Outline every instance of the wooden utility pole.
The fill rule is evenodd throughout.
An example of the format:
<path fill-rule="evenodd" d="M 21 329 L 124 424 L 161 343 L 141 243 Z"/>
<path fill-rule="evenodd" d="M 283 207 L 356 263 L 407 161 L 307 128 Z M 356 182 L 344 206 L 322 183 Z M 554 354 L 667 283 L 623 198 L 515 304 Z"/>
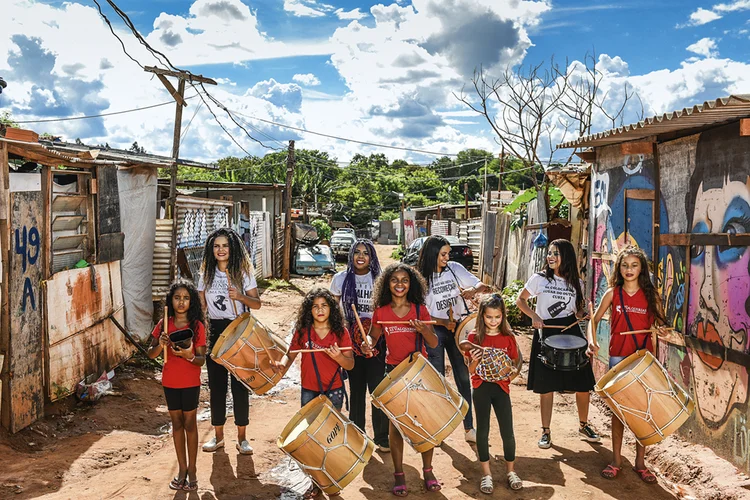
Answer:
<path fill-rule="evenodd" d="M 170 190 L 167 205 L 167 214 L 172 220 L 172 224 L 169 275 L 171 283 L 176 278 L 177 254 L 177 246 L 178 218 L 176 212 L 176 187 L 181 130 L 182 112 L 187 103 L 184 98 L 185 81 L 215 85 L 216 81 L 212 79 L 182 71 L 172 71 L 154 67 L 144 67 L 145 71 L 155 74 L 176 102 L 172 157 L 172 163 L 170 171 Z M 177 91 L 166 76 L 176 77 L 178 81 Z"/>
<path fill-rule="evenodd" d="M 468 196 L 468 183 L 464 182 L 464 189 L 465 209 L 465 214 L 464 219 L 468 220 L 469 218 Z"/>
<path fill-rule="evenodd" d="M 401 246 L 404 252 L 406 248 L 405 237 L 405 223 L 404 219 L 405 211 L 405 198 L 404 194 L 400 194 L 401 207 L 400 214 L 400 230 Z"/>
<path fill-rule="evenodd" d="M 500 165 L 500 171 L 498 187 L 498 191 L 503 191 L 503 182 L 504 170 L 505 156 L 504 145 L 503 145 L 501 150 Z"/>
<path fill-rule="evenodd" d="M 292 187 L 295 165 L 295 141 L 290 139 L 289 143 L 287 163 L 287 171 L 285 192 L 284 201 L 285 225 L 284 248 L 284 255 L 282 267 L 282 280 L 288 281 L 290 277 L 290 269 L 292 238 L 291 211 L 292 197 Z"/>

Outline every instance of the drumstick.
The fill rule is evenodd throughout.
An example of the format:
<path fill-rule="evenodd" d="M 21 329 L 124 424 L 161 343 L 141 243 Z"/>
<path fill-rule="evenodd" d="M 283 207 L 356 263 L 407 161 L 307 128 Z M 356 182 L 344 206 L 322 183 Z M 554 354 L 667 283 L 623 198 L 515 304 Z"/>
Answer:
<path fill-rule="evenodd" d="M 168 339 L 168 306 L 165 305 L 164 309 L 163 326 L 163 330 L 165 335 Z M 169 347 L 168 345 L 163 348 L 163 354 L 164 364 L 166 364 L 168 360 L 168 353 Z"/>
<path fill-rule="evenodd" d="M 364 330 L 364 328 L 359 316 L 357 312 L 355 304 L 352 303 L 351 306 L 358 325 L 363 337 L 364 342 L 368 347 L 372 347 L 371 346 L 367 338 L 367 334 Z"/>
<path fill-rule="evenodd" d="M 569 327 L 562 325 L 551 325 L 543 324 L 543 329 L 566 329 Z"/>
<path fill-rule="evenodd" d="M 237 311 L 236 304 L 234 300 L 230 298 L 230 299 L 235 317 L 237 317 L 238 316 Z M 231 289 L 232 285 L 231 280 L 228 279 L 229 286 Z"/>
<path fill-rule="evenodd" d="M 655 333 L 659 331 L 657 328 L 652 328 L 648 329 L 638 330 L 632 331 L 628 331 L 622 332 L 619 334 L 624 335 L 643 334 L 648 333 Z M 673 332 L 675 328 L 665 328 L 664 330 L 668 332 Z"/>
<path fill-rule="evenodd" d="M 580 319 L 574 323 L 562 329 L 563 332 L 575 326 L 580 324 L 580 323 L 589 319 L 589 315 L 585 317 Z"/>
<path fill-rule="evenodd" d="M 262 334 L 258 333 L 258 338 L 260 342 L 262 347 L 271 361 L 274 358 L 272 357 L 269 349 L 266 345 L 262 337 Z"/>
<path fill-rule="evenodd" d="M 288 352 L 289 354 L 306 353 L 311 353 L 324 352 L 327 350 L 325 349 L 300 349 L 298 350 L 289 350 Z M 351 351 L 353 347 L 340 347 L 339 350 L 342 351 Z"/>
<path fill-rule="evenodd" d="M 409 325 L 410 321 L 406 320 L 404 321 L 378 321 L 379 326 L 380 325 Z M 428 320 L 430 321 L 422 321 L 422 323 L 432 325 L 437 324 L 437 321 L 433 320 Z"/>

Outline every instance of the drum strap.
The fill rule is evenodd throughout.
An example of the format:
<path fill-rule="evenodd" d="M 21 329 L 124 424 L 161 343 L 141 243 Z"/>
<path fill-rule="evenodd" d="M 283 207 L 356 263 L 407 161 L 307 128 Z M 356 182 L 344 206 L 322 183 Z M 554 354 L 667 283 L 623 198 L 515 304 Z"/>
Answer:
<path fill-rule="evenodd" d="M 338 375 L 341 381 L 344 394 L 344 398 L 347 412 L 349 408 L 348 396 L 344 382 L 343 371 L 340 365 L 337 369 L 336 374 L 332 378 L 327 389 L 324 390 L 316 360 L 315 353 L 310 353 L 319 388 L 319 392 L 326 395 L 330 392 L 337 375 Z M 311 333 L 311 327 L 308 327 L 308 347 L 313 348 Z"/>
<path fill-rule="evenodd" d="M 630 331 L 634 330 L 628 315 L 627 308 L 625 307 L 624 300 L 623 291 L 622 287 L 618 287 L 619 293 L 620 305 L 621 305 L 626 322 Z M 646 335 L 643 344 L 643 346 L 639 347 L 634 335 L 632 335 L 633 340 L 637 350 L 642 350 L 646 348 L 648 341 L 648 335 Z"/>
<path fill-rule="evenodd" d="M 459 296 L 463 302 L 464 304 L 465 310 L 465 314 L 461 317 L 467 316 L 469 313 L 469 307 L 466 301 L 460 293 L 460 282 L 457 276 L 454 271 L 453 271 L 449 265 L 445 265 L 450 271 L 456 281 L 457 287 L 459 291 Z"/>

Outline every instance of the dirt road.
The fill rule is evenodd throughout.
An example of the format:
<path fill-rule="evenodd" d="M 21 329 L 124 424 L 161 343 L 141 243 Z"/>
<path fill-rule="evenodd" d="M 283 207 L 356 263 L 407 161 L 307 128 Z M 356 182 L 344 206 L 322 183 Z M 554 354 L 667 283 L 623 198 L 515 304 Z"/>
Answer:
<path fill-rule="evenodd" d="M 168 490 L 167 484 L 177 471 L 167 412 L 157 373 L 145 367 L 128 365 L 117 371 L 115 382 L 119 395 L 106 397 L 91 407 L 70 399 L 54 407 L 48 418 L 17 434 L 0 438 L 0 498 L 107 499 L 189 498 L 194 499 L 298 499 L 294 491 L 300 489 L 299 474 L 289 470 L 289 461 L 276 446 L 276 436 L 299 408 L 299 388 L 289 381 L 281 385 L 287 388 L 252 400 L 248 435 L 255 452 L 253 456 L 239 456 L 235 449 L 236 433 L 230 420 L 226 426 L 227 448 L 214 454 L 198 452 L 199 492 L 190 494 Z M 633 461 L 632 442 L 627 447 L 627 463 L 619 479 L 609 482 L 598 475 L 610 457 L 608 418 L 599 406 L 593 404 L 591 419 L 605 437 L 601 445 L 591 445 L 579 439 L 573 395 L 557 396 L 552 426 L 553 448 L 541 451 L 536 444 L 540 430 L 538 398 L 525 390 L 523 375 L 512 386 L 517 454 L 517 470 L 524 481 L 524 490 L 511 493 L 504 481 L 501 443 L 497 427 L 492 429 L 491 437 L 496 498 L 548 499 L 666 499 L 688 494 L 688 489 L 665 482 L 661 473 L 659 485 L 647 486 L 628 468 Z M 438 493 L 426 493 L 421 481 L 419 455 L 408 449 L 405 458 L 409 498 L 456 499 L 485 497 L 477 490 L 480 476 L 475 450 L 464 441 L 462 432 L 457 431 L 435 453 L 434 468 L 444 488 Z M 262 293 L 263 307 L 257 316 L 270 328 L 285 335 L 304 292 L 315 284 L 327 285 L 331 276 L 318 279 L 292 279 L 293 288 L 267 289 Z M 376 453 L 362 474 L 343 493 L 341 499 L 351 500 L 391 498 L 392 470 L 390 456 Z M 211 437 L 207 403 L 208 395 L 204 386 L 199 411 L 199 432 L 201 444 Z M 686 452 L 682 443 L 671 438 L 661 445 L 661 464 L 669 460 L 669 446 Z M 382 262 L 388 263 L 391 247 L 378 247 Z M 522 335 L 519 342 L 528 360 L 529 335 Z"/>

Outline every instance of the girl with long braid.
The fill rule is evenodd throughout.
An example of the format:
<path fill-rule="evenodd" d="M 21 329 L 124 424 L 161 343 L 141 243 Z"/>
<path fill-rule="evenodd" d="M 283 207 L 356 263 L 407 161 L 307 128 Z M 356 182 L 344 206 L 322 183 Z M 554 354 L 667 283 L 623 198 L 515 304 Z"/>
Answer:
<path fill-rule="evenodd" d="M 372 392 L 383 379 L 385 372 L 385 345 L 382 339 L 373 350 L 373 355 L 369 357 L 365 356 L 360 347 L 365 340 L 358 326 L 352 306 L 354 305 L 363 324 L 365 332 L 369 331 L 373 309 L 372 291 L 374 282 L 381 272 L 379 261 L 372 242 L 367 239 L 359 239 L 351 247 L 348 258 L 347 269 L 336 274 L 331 282 L 330 291 L 341 304 L 351 338 L 355 356 L 354 368 L 348 370 L 351 398 L 349 418 L 361 429 L 365 430 L 366 402 L 366 391 Z M 388 439 L 389 421 L 386 415 L 374 406 L 371 406 L 372 423 L 374 440 L 380 452 L 390 452 Z"/>
<path fill-rule="evenodd" d="M 207 316 L 210 322 L 209 350 L 222 333 L 233 320 L 247 309 L 260 309 L 261 303 L 250 257 L 239 235 L 231 229 L 221 228 L 210 234 L 205 245 L 198 288 L 202 305 L 207 311 Z M 226 403 L 228 370 L 208 357 L 206 362 L 207 366 L 211 409 L 211 422 L 215 429 L 215 436 L 203 445 L 203 451 L 212 452 L 224 446 L 224 426 L 226 419 Z M 238 432 L 237 450 L 242 454 L 252 454 L 253 451 L 246 438 L 246 427 L 249 422 L 249 393 L 247 388 L 233 376 L 231 376 L 231 389 L 234 407 L 234 417 Z"/>

